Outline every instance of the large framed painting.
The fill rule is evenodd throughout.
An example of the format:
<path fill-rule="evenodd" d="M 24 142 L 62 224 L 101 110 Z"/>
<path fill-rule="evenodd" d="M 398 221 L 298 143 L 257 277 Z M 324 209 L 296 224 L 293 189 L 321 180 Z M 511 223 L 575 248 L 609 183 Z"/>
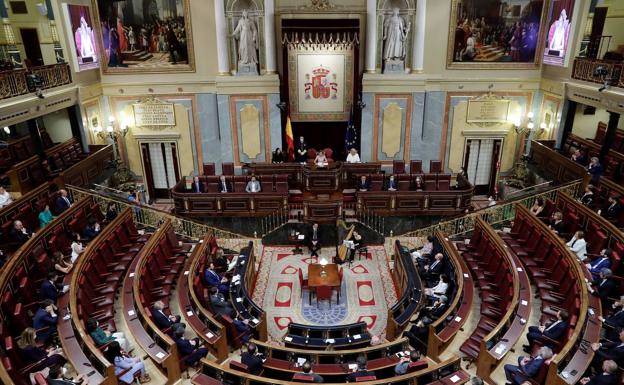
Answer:
<path fill-rule="evenodd" d="M 543 62 L 546 64 L 563 66 L 566 60 L 568 51 L 568 40 L 571 28 L 573 24 L 572 22 L 575 0 L 553 0 L 549 10 L 546 35 L 546 41 L 544 51 Z"/>
<path fill-rule="evenodd" d="M 289 108 L 291 121 L 348 121 L 353 97 L 354 48 L 352 43 L 341 42 L 337 39 L 335 43 L 325 42 L 328 44 L 301 41 L 288 44 L 288 64 Z"/>
<path fill-rule="evenodd" d="M 106 0 L 93 0 L 97 23 L 96 27 L 98 44 L 102 53 L 102 69 L 105 74 L 183 72 L 193 72 L 195 68 L 192 39 L 189 0 L 126 0 L 122 1 Z"/>
<path fill-rule="evenodd" d="M 538 68 L 542 55 L 544 43 L 544 35 L 543 27 L 547 9 L 545 0 L 452 0 L 450 20 L 447 59 L 447 68 L 522 69 L 533 69 Z"/>
<path fill-rule="evenodd" d="M 75 71 L 82 71 L 99 67 L 99 57 L 91 15 L 89 6 L 73 4 L 65 4 L 66 29 L 70 39 L 73 42 L 71 55 L 75 65 Z"/>

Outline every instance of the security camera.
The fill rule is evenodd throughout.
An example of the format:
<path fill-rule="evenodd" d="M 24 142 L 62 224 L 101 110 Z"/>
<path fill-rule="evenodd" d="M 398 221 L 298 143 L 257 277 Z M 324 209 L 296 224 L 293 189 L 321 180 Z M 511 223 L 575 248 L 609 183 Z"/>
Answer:
<path fill-rule="evenodd" d="M 614 79 L 607 77 L 609 73 L 607 66 L 603 65 L 599 65 L 594 68 L 593 76 L 600 79 L 603 83 L 603 84 L 598 90 L 598 92 L 602 92 L 607 89 L 608 89 L 610 85 L 610 81 Z"/>
<path fill-rule="evenodd" d="M 594 70 L 593 76 L 603 78 L 607 76 L 608 72 L 608 70 L 606 66 L 602 65 L 598 65 Z"/>

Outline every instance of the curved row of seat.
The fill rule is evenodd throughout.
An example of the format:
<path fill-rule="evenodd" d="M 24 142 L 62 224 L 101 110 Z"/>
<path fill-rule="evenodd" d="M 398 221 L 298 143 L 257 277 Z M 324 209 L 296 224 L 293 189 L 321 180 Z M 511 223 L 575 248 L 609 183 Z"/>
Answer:
<path fill-rule="evenodd" d="M 319 349 L 326 349 L 330 344 L 333 349 L 354 349 L 358 347 L 366 346 L 370 343 L 371 337 L 367 330 L 367 326 L 365 322 L 359 322 L 350 324 L 331 326 L 319 326 L 290 323 L 284 340 L 287 347 L 292 347 L 309 348 L 310 350 Z"/>
<path fill-rule="evenodd" d="M 37 310 L 39 301 L 38 291 L 41 284 L 53 267 L 52 254 L 57 251 L 67 254 L 70 245 L 69 235 L 73 232 L 78 221 L 94 214 L 98 207 L 92 199 L 84 199 L 75 203 L 68 209 L 57 217 L 48 225 L 36 233 L 14 253 L 4 267 L 0 276 L 0 294 L 2 299 L 0 309 L 2 347 L 8 355 L 2 357 L 0 368 L 0 381 L 6 384 L 29 384 L 28 373 L 37 369 L 36 365 L 28 367 L 23 362 L 15 344 L 17 336 L 27 327 L 32 327 L 31 314 Z M 61 316 L 65 315 L 64 307 L 62 308 Z"/>
<path fill-rule="evenodd" d="M 210 305 L 208 289 L 203 286 L 203 275 L 209 256 L 216 254 L 216 238 L 211 234 L 206 234 L 203 239 L 194 248 L 184 267 L 184 276 L 178 281 L 178 302 L 185 321 L 203 341 L 217 361 L 221 362 L 228 357 L 228 338 L 225 326 L 215 318 Z"/>
<path fill-rule="evenodd" d="M 440 244 L 443 253 L 446 257 L 446 259 L 451 265 L 451 271 L 455 277 L 454 282 L 456 283 L 455 294 L 452 298 L 448 308 L 442 316 L 429 325 L 427 352 L 427 356 L 439 361 L 440 354 L 450 345 L 457 333 L 461 330 L 469 316 L 472 308 L 474 293 L 474 283 L 471 277 L 469 269 L 456 248 L 453 243 L 446 238 L 442 232 L 438 230 L 435 235 L 437 243 Z"/>
<path fill-rule="evenodd" d="M 192 383 L 196 385 L 245 385 L 249 384 L 274 385 L 292 385 L 291 379 L 296 372 L 301 372 L 293 365 L 274 370 L 274 378 L 255 375 L 231 369 L 207 360 L 203 358 L 201 372 L 192 378 Z M 419 384 L 424 385 L 443 385 L 461 384 L 468 381 L 469 375 L 461 369 L 459 357 L 453 357 L 440 363 L 428 362 L 426 368 L 395 376 L 393 372 L 385 379 L 359 381 L 357 382 L 367 385 Z M 324 382 L 331 384 L 344 384 L 344 376 L 351 371 L 346 364 L 339 364 L 328 367 L 332 374 L 326 375 L 329 380 Z M 380 360 L 393 360 L 383 356 Z M 394 366 L 398 360 L 396 359 Z"/>
<path fill-rule="evenodd" d="M 0 209 L 0 230 L 2 245 L 1 249 L 6 253 L 15 250 L 20 245 L 10 238 L 10 231 L 14 221 L 18 220 L 22 222 L 26 228 L 32 231 L 38 230 L 40 225 L 38 217 L 39 212 L 42 211 L 45 205 L 49 205 L 54 215 L 60 214 L 54 211 L 54 204 L 56 199 L 59 195 L 57 187 L 47 182 L 45 182 L 14 201 L 10 204 Z"/>
<path fill-rule="evenodd" d="M 516 255 L 508 249 L 498 235 L 488 224 L 478 216 L 470 243 L 457 243 L 458 247 L 480 289 L 481 306 L 479 322 L 469 338 L 462 345 L 459 350 L 477 363 L 477 375 L 488 381 L 492 372 L 501 362 L 522 335 L 531 310 L 531 290 L 527 274 Z"/>
<path fill-rule="evenodd" d="M 395 287 L 400 296 L 395 304 L 388 309 L 388 313 L 386 331 L 386 338 L 390 340 L 396 338 L 405 327 L 411 318 L 422 306 L 423 291 L 424 287 L 419 274 L 416 269 L 409 251 L 406 247 L 402 246 L 398 240 L 394 243 L 394 252 L 395 258 L 393 268 L 391 272 Z"/>
<path fill-rule="evenodd" d="M 600 333 L 600 325 L 592 319 L 602 314 L 600 301 L 597 297 L 589 295 L 585 281 L 592 278 L 585 267 L 580 264 L 576 256 L 567 247 L 565 243 L 540 220 L 522 205 L 516 205 L 516 217 L 510 233 L 503 236 L 509 247 L 522 256 L 522 261 L 531 276 L 542 303 L 542 320 L 556 316 L 557 312 L 564 309 L 569 313 L 569 328 L 560 343 L 556 341 L 548 341 L 550 346 L 558 353 L 538 374 L 534 380 L 539 384 L 545 379 L 548 384 L 576 383 L 588 367 L 594 352 L 579 348 L 582 339 L 589 343 L 598 342 Z M 591 308 L 594 316 L 590 318 L 587 310 Z M 561 375 L 561 371 L 568 373 L 565 378 Z"/>
<path fill-rule="evenodd" d="M 66 279 L 71 279 L 69 295 L 60 298 L 59 307 L 68 308 L 71 314 L 71 320 L 66 320 L 59 324 L 59 333 L 67 359 L 74 367 L 79 374 L 87 375 L 91 384 L 109 384 L 113 385 L 118 383 L 113 364 L 104 357 L 103 350 L 107 346 L 97 347 L 84 326 L 88 318 L 95 318 L 103 328 L 111 332 L 115 332 L 114 309 L 117 292 L 121 289 L 123 275 L 136 258 L 147 238 L 139 234 L 134 223 L 131 209 L 127 208 L 121 212 L 88 245 L 71 273 Z"/>

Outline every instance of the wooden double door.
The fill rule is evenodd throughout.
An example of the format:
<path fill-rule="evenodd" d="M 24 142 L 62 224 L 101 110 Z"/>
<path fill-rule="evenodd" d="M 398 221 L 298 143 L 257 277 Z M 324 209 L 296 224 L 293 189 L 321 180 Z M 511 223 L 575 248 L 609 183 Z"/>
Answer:
<path fill-rule="evenodd" d="M 150 201 L 157 199 L 166 199 L 170 198 L 170 191 L 180 179 L 178 155 L 178 147 L 176 142 L 142 142 L 140 145 L 146 186 Z"/>

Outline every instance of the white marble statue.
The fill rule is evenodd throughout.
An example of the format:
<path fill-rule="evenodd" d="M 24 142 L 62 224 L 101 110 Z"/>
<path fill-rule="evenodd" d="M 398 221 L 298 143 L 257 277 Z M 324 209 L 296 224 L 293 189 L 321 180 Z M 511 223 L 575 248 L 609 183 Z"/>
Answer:
<path fill-rule="evenodd" d="M 559 17 L 551 26 L 549 32 L 549 49 L 555 51 L 559 51 L 561 57 L 565 52 L 566 45 L 567 41 L 567 37 L 569 32 L 570 23 L 567 17 L 566 9 L 562 9 Z"/>
<path fill-rule="evenodd" d="M 95 41 L 93 31 L 89 26 L 83 16 L 80 19 L 80 27 L 78 27 L 75 33 L 75 38 L 81 58 L 90 57 L 95 57 Z"/>
<path fill-rule="evenodd" d="M 385 44 L 383 54 L 383 60 L 403 60 L 406 55 L 405 45 L 411 25 L 411 23 L 406 23 L 402 16 L 399 15 L 399 9 L 394 7 L 392 16 L 388 17 L 384 20 L 383 37 Z"/>
<path fill-rule="evenodd" d="M 232 35 L 238 40 L 238 59 L 239 65 L 241 64 L 248 65 L 257 63 L 256 51 L 258 47 L 257 37 L 258 33 L 255 23 L 252 19 L 248 18 L 248 14 L 247 10 L 243 10 L 242 15 Z"/>

